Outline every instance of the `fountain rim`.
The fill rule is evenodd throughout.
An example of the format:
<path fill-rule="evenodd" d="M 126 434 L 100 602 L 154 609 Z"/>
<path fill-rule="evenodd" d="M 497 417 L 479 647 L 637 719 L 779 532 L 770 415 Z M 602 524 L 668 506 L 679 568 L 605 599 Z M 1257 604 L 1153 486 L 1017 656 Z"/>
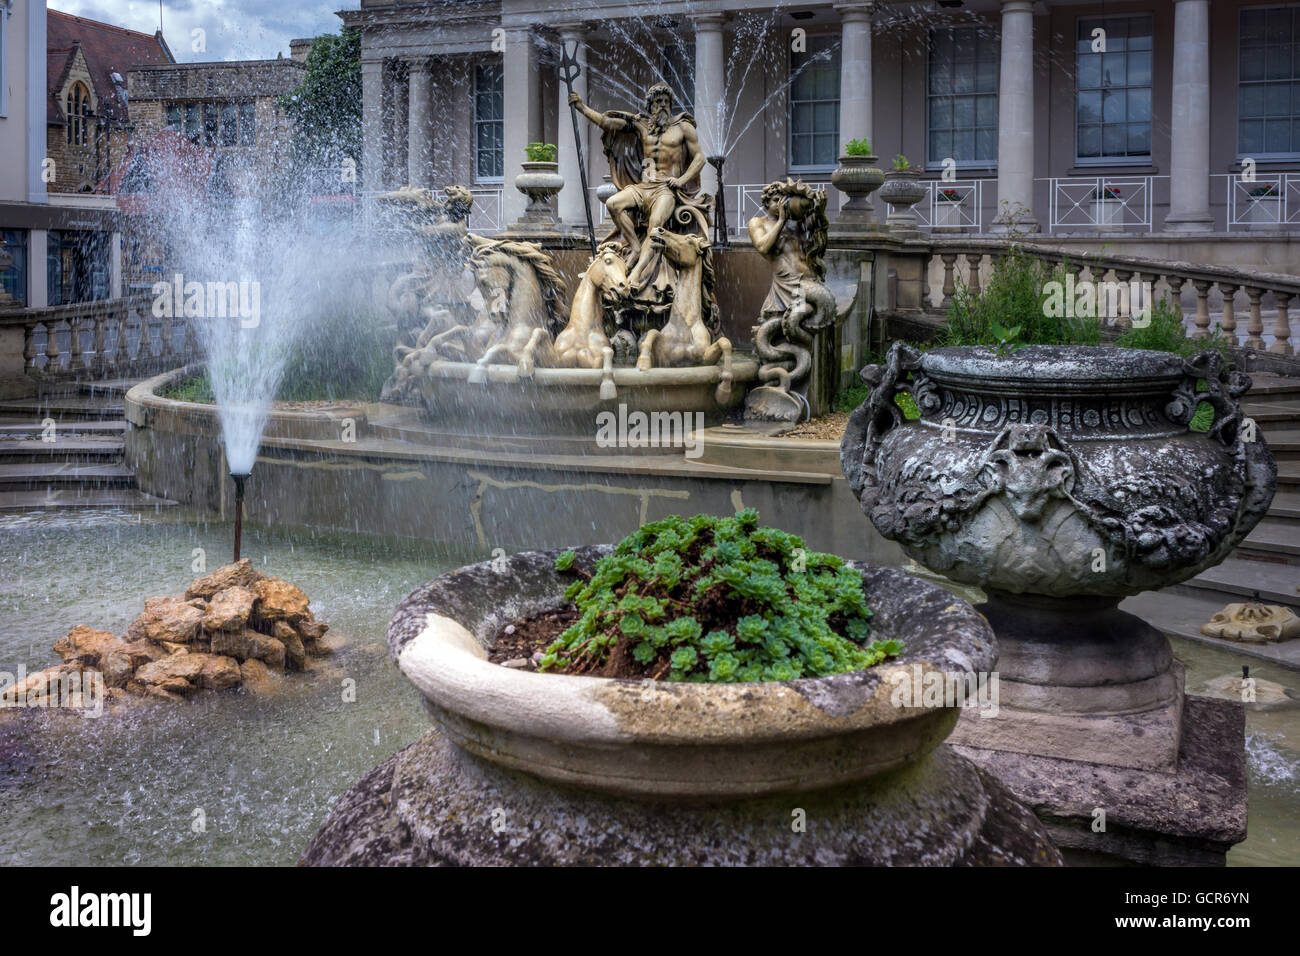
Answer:
<path fill-rule="evenodd" d="M 428 364 L 426 375 L 443 379 L 467 379 L 477 369 L 485 368 L 488 383 L 504 383 L 517 384 L 531 381 L 540 387 L 599 386 L 606 379 L 602 369 L 537 367 L 531 376 L 520 376 L 517 365 L 492 363 L 484 367 L 472 362 L 437 360 Z M 615 366 L 612 371 L 614 384 L 624 387 L 662 387 L 668 385 L 705 385 L 720 382 L 722 375 L 722 365 L 654 368 L 643 370 L 625 366 Z M 756 359 L 735 355 L 732 362 L 732 379 L 736 382 L 747 382 L 757 378 L 759 365 Z"/>

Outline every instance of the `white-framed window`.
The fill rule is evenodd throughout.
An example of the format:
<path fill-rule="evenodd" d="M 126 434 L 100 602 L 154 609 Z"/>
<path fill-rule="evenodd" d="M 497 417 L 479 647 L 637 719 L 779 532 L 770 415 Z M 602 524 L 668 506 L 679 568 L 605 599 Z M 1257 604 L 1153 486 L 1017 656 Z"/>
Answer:
<path fill-rule="evenodd" d="M 1300 5 L 1241 8 L 1239 16 L 1238 115 L 1237 147 L 1239 155 L 1255 158 L 1294 158 L 1300 154 Z"/>
<path fill-rule="evenodd" d="M 999 38 L 987 28 L 970 25 L 934 27 L 929 32 L 927 79 L 927 168 L 938 168 L 950 157 L 961 168 L 992 168 L 996 166 L 998 143 L 998 86 L 1000 63 Z"/>
<path fill-rule="evenodd" d="M 843 146 L 840 142 L 839 123 L 841 58 L 838 37 L 830 35 L 811 35 L 806 37 L 806 51 L 792 52 L 790 57 L 788 170 L 792 172 L 826 172 L 834 169 Z"/>
<path fill-rule="evenodd" d="M 499 64 L 479 64 L 475 69 L 474 125 L 475 147 L 475 181 L 479 183 L 502 183 L 504 179 L 504 146 L 503 67 Z"/>
<path fill-rule="evenodd" d="M 1151 162 L 1152 100 L 1152 17 L 1148 15 L 1078 19 L 1076 50 L 1076 163 L 1081 165 L 1145 164 Z"/>

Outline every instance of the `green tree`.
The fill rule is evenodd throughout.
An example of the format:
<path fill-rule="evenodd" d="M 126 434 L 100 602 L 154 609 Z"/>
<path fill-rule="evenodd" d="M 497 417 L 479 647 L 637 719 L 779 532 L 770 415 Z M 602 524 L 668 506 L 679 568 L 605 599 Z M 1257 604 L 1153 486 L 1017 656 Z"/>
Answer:
<path fill-rule="evenodd" d="M 304 78 L 296 88 L 278 99 L 292 125 L 285 173 L 288 180 L 280 194 L 284 197 L 314 192 L 349 192 L 355 184 L 348 181 L 347 170 L 352 163 L 360 181 L 362 78 L 360 60 L 360 32 L 344 28 L 337 34 L 327 34 L 316 37 L 307 58 Z"/>

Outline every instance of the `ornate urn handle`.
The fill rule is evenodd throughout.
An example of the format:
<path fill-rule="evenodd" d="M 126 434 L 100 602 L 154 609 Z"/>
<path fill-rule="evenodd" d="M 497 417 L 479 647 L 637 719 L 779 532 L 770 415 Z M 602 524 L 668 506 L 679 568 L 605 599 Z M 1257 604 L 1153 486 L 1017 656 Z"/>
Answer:
<path fill-rule="evenodd" d="M 920 371 L 922 353 L 898 341 L 890 349 L 884 365 L 866 365 L 860 372 L 860 378 L 871 388 L 867 400 L 851 414 L 841 449 L 841 467 L 852 491 L 868 512 L 879 494 L 876 468 L 874 463 L 877 450 L 887 431 L 903 423 L 905 416 L 895 400 L 898 394 L 915 389 L 916 385 L 908 380 L 909 376 Z"/>
<path fill-rule="evenodd" d="M 1242 418 L 1239 399 L 1250 389 L 1252 382 L 1250 375 L 1228 367 L 1220 352 L 1213 350 L 1205 350 L 1184 361 L 1184 377 L 1174 390 L 1173 398 L 1165 409 L 1166 415 L 1178 425 L 1189 426 L 1201 404 L 1206 403 L 1213 409 L 1214 419 L 1207 434 L 1229 448 L 1239 445 Z"/>

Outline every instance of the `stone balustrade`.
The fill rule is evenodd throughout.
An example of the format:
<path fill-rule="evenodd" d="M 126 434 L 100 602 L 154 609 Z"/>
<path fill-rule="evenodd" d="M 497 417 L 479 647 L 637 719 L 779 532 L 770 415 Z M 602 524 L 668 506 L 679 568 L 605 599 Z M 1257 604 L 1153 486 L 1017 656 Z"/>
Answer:
<path fill-rule="evenodd" d="M 1210 337 L 1212 312 L 1221 313 L 1218 324 L 1229 345 L 1294 356 L 1289 313 L 1290 302 L 1300 296 L 1300 277 L 1210 265 L 1108 254 L 1073 254 L 1044 244 L 1014 243 L 1023 253 L 1052 267 L 1061 266 L 1074 278 L 1075 287 L 1084 282 L 1114 283 L 1119 309 L 1103 316 L 1110 325 L 1122 328 L 1130 324 L 1137 305 L 1129 294 L 1130 283 L 1142 283 L 1159 300 L 1164 294 L 1180 305 L 1184 294 L 1194 294 L 1191 338 Z M 962 283 L 972 292 L 978 292 L 998 260 L 1006 256 L 1011 246 L 1001 239 L 936 239 L 931 243 L 928 268 L 940 290 L 938 299 L 927 295 L 931 287 L 927 283 L 922 296 L 934 308 L 946 310 Z M 1265 320 L 1271 320 L 1273 326 L 1265 333 Z M 1239 326 L 1244 314 L 1245 328 Z"/>
<path fill-rule="evenodd" d="M 198 356 L 197 338 L 189 320 L 154 317 L 151 310 L 152 296 L 146 295 L 61 306 L 0 311 L 0 333 L 17 345 L 17 334 L 21 333 L 21 368 L 16 361 L 8 362 L 0 377 L 43 382 L 71 379 L 138 377 L 185 364 Z M 10 360 L 18 356 L 5 349 Z"/>

